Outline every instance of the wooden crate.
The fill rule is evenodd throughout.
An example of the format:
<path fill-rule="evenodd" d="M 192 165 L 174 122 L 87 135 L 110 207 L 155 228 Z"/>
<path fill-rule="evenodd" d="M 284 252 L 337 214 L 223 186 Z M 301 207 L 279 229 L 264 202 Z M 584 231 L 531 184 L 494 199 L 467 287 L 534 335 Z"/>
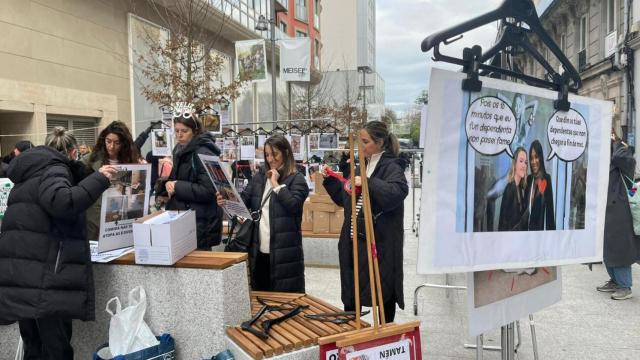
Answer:
<path fill-rule="evenodd" d="M 258 302 L 257 297 L 279 301 L 289 302 L 300 305 L 307 305 L 308 308 L 303 309 L 301 313 L 276 325 L 271 328 L 269 339 L 263 340 L 248 332 L 244 331 L 238 326 L 227 329 L 227 334 L 231 340 L 245 351 L 252 358 L 258 360 L 317 345 L 319 338 L 348 332 L 356 329 L 355 320 L 340 325 L 329 322 L 324 322 L 305 318 L 303 314 L 317 314 L 327 312 L 340 312 L 341 310 L 315 297 L 304 294 L 268 292 L 261 292 L 253 291 L 251 295 L 251 302 L 252 314 L 256 313 L 263 306 Z M 283 313 L 274 311 L 267 313 L 255 323 L 268 319 L 272 319 L 283 315 Z M 370 327 L 367 323 L 361 321 L 362 327 Z"/>

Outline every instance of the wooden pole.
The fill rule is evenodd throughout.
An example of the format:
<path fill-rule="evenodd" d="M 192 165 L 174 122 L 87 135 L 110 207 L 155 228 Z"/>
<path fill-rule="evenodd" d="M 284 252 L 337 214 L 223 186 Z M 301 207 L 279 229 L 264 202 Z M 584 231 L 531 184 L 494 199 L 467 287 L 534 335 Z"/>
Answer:
<path fill-rule="evenodd" d="M 373 324 L 376 331 L 379 327 L 378 310 L 376 286 L 376 282 L 374 274 L 373 265 L 371 240 L 372 236 L 372 228 L 369 223 L 372 221 L 371 217 L 367 215 L 366 209 L 369 205 L 369 201 L 368 190 L 365 186 L 366 176 L 366 166 L 362 144 L 358 141 L 360 168 L 360 172 L 362 187 L 361 195 L 363 198 L 363 210 L 365 210 L 364 216 L 368 266 L 369 270 L 370 292 L 374 324 Z"/>
<path fill-rule="evenodd" d="M 376 282 L 376 290 L 377 294 L 382 326 L 386 324 L 386 319 L 384 315 L 384 300 L 382 294 L 382 290 L 379 269 L 379 263 L 377 253 L 377 249 L 375 237 L 375 233 L 373 223 L 373 219 L 370 200 L 370 196 L 367 177 L 365 175 L 362 179 L 363 195 L 366 194 L 366 197 L 363 198 L 363 207 L 365 218 L 365 225 L 369 228 L 370 240 L 370 244 L 373 255 L 373 260 L 374 274 Z"/>
<path fill-rule="evenodd" d="M 354 292 L 356 319 L 356 328 L 361 329 L 360 297 L 359 278 L 359 267 L 357 225 L 357 215 L 356 210 L 357 198 L 355 182 L 355 160 L 353 136 L 352 132 L 350 130 L 349 135 L 350 163 L 351 191 L 351 212 L 352 230 L 353 256 L 354 278 Z"/>

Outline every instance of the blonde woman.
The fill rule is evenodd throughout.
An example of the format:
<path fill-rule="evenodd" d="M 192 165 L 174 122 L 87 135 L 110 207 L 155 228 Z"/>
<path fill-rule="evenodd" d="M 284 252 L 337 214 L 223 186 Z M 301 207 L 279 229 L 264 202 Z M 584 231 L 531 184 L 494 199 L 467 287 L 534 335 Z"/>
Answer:
<path fill-rule="evenodd" d="M 500 210 L 498 231 L 522 231 L 528 229 L 528 215 L 527 202 L 525 196 L 525 191 L 527 187 L 527 151 L 522 147 L 518 147 L 515 152 L 507 179 L 508 183 L 502 196 L 502 201 Z"/>

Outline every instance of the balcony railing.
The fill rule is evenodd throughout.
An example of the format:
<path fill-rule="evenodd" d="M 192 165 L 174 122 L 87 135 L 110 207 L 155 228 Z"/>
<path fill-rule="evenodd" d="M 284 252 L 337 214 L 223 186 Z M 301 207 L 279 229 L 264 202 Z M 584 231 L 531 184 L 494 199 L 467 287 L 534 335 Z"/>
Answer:
<path fill-rule="evenodd" d="M 586 55 L 586 49 L 584 49 L 579 52 L 578 53 L 578 71 L 583 71 L 585 68 L 587 64 Z"/>
<path fill-rule="evenodd" d="M 296 19 L 307 22 L 306 21 L 308 20 L 308 11 L 306 6 L 302 6 L 298 4 L 296 4 L 295 11 L 295 15 Z"/>

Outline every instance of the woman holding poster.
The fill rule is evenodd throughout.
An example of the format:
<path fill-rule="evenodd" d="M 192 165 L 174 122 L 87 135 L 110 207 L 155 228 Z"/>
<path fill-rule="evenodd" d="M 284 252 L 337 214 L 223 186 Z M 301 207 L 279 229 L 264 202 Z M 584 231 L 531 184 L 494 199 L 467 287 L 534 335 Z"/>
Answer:
<path fill-rule="evenodd" d="M 526 197 L 525 196 L 527 184 L 527 155 L 526 150 L 522 147 L 518 147 L 515 152 L 507 177 L 508 183 L 503 193 L 500 209 L 500 213 L 498 231 L 520 231 L 527 230 L 527 224 L 528 218 Z"/>
<path fill-rule="evenodd" d="M 259 172 L 253 177 L 241 195 L 248 209 L 253 213 L 261 212 L 259 223 L 259 242 L 252 242 L 249 252 L 249 261 L 252 287 L 254 290 L 305 293 L 304 262 L 301 228 L 303 205 L 309 192 L 304 176 L 298 172 L 290 144 L 283 135 L 275 135 L 266 140 L 264 147 L 266 172 Z M 223 197 L 218 194 L 218 205 L 224 206 Z"/>
<path fill-rule="evenodd" d="M 100 167 L 98 171 L 88 174 L 84 165 L 76 160 L 78 151 L 76 138 L 61 127 L 56 127 L 45 137 L 45 146 L 37 146 L 15 158 L 10 166 L 10 179 L 16 184 L 11 192 L 0 235 L 0 285 L 0 323 L 9 323 L 17 321 L 24 344 L 24 359 L 74 359 L 73 350 L 71 345 L 72 319 L 90 321 L 95 319 L 94 289 L 89 244 L 86 235 L 85 211 L 93 204 L 110 185 L 110 179 L 117 170 L 108 165 Z"/>
<path fill-rule="evenodd" d="M 404 200 L 408 193 L 407 179 L 404 173 L 406 162 L 398 158 L 399 144 L 395 135 L 390 133 L 385 123 L 378 121 L 370 121 L 360 130 L 359 139 L 365 156 L 367 160 L 366 173 L 368 180 L 377 250 L 384 303 L 384 315 L 387 322 L 392 322 L 395 316 L 396 303 L 404 310 L 403 283 L 403 247 L 404 231 L 403 227 L 404 207 Z M 341 182 L 334 177 L 325 177 L 323 184 L 334 202 L 339 206 L 344 207 L 344 221 L 338 245 L 339 251 L 342 302 L 346 311 L 355 310 L 353 257 L 351 218 L 351 195 L 345 191 Z M 360 301 L 363 306 L 371 306 L 371 302 L 364 221 L 364 215 L 362 209 L 362 197 L 360 196 L 356 207 L 358 231 L 358 246 L 360 289 Z M 356 186 L 360 186 L 361 180 L 360 176 L 355 176 Z"/>
<path fill-rule="evenodd" d="M 173 119 L 174 123 L 174 129 L 177 143 L 173 153 L 174 162 L 171 174 L 165 185 L 166 193 L 170 198 L 166 206 L 166 210 L 184 210 L 193 209 L 196 213 L 197 243 L 198 249 L 210 251 L 212 246 L 220 244 L 222 228 L 222 210 L 216 204 L 214 187 L 204 167 L 199 159 L 197 154 L 220 156 L 220 151 L 214 141 L 213 136 L 207 132 L 203 133 L 203 128 L 195 114 L 189 110 L 183 112 Z"/>
<path fill-rule="evenodd" d="M 545 160 L 541 144 L 538 140 L 534 140 L 530 146 L 529 155 L 531 174 L 527 178 L 526 196 L 527 196 L 530 215 L 529 218 L 528 230 L 556 230 L 553 200 L 553 193 L 550 175 L 545 171 Z"/>
<path fill-rule="evenodd" d="M 137 164 L 143 162 L 135 145 L 128 127 L 122 121 L 114 121 L 100 132 L 93 152 L 82 158 L 82 161 L 96 172 L 104 165 L 133 164 Z M 100 198 L 95 202 L 91 208 L 87 210 L 87 231 L 89 240 L 99 240 L 101 220 L 100 220 L 102 199 Z"/>

